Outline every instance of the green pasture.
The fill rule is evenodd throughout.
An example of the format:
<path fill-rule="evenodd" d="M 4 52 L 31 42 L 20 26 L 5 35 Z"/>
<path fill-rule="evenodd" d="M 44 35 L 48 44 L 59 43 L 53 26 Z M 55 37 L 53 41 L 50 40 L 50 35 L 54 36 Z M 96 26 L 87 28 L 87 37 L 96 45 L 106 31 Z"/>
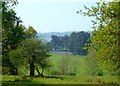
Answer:
<path fill-rule="evenodd" d="M 62 63 L 61 61 L 63 57 L 64 58 L 66 59 L 66 63 L 69 63 L 69 65 L 71 61 L 72 61 L 71 65 L 68 66 L 72 66 L 73 64 L 77 64 L 77 68 L 76 69 L 77 73 L 75 74 L 80 75 L 81 75 L 81 76 L 86 74 L 85 68 L 85 64 L 84 61 L 86 56 L 73 55 L 69 54 L 61 54 L 53 53 L 52 51 L 51 55 L 52 53 L 52 57 L 50 58 L 52 62 L 53 66 L 51 69 L 52 70 L 59 70 L 59 65 L 63 64 Z"/>
<path fill-rule="evenodd" d="M 19 76 L 5 75 L 2 76 L 2 80 L 3 86 L 5 85 L 6 86 L 10 86 L 10 85 L 12 86 L 13 84 L 17 84 L 16 86 L 19 84 L 22 84 L 24 86 L 26 84 L 74 84 L 72 85 L 77 84 L 92 84 L 90 85 L 95 84 L 97 86 L 99 84 L 104 85 L 102 84 L 111 85 L 116 85 L 120 82 L 117 80 L 119 80 L 117 76 L 96 76 L 92 77 L 88 75 L 87 74 L 85 68 L 86 64 L 85 66 L 85 57 L 87 56 L 82 56 L 66 54 L 59 54 L 51 52 L 52 57 L 51 55 L 50 59 L 51 61 L 53 66 L 50 69 L 49 67 L 49 72 L 47 68 L 44 73 L 45 77 L 41 78 L 43 77 L 31 77 L 27 76 L 29 75 L 29 70 L 23 67 L 22 66 L 19 70 Z M 73 60 L 77 62 L 75 62 L 77 65 L 76 71 L 77 69 L 77 71 L 75 76 L 65 75 L 51 75 L 51 72 L 55 70 L 58 70 L 59 72 L 59 66 L 61 62 L 61 58 L 67 58 L 68 63 L 69 62 L 72 62 Z M 37 76 L 37 71 L 36 74 Z"/>
<path fill-rule="evenodd" d="M 24 80 L 22 76 L 12 76 L 8 75 L 10 76 L 5 75 L 1 78 L 3 79 L 3 84 L 7 83 L 8 84 L 104 84 L 109 85 L 107 84 L 112 85 L 117 85 L 118 83 L 118 78 L 116 77 L 89 77 L 91 76 L 83 77 L 74 76 L 60 77 L 45 78 L 36 77 L 38 78 L 27 77 L 26 80 L 25 78 Z"/>

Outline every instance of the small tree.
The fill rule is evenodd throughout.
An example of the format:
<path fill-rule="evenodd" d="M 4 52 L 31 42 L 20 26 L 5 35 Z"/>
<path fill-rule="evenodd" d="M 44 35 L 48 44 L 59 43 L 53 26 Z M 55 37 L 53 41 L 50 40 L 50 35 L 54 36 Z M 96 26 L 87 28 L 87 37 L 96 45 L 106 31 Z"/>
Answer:
<path fill-rule="evenodd" d="M 74 57 L 70 57 L 69 59 L 70 63 L 69 61 L 69 67 L 70 75 L 76 75 L 79 67 L 79 61 L 80 63 L 79 58 Z"/>
<path fill-rule="evenodd" d="M 99 68 L 98 65 L 96 57 L 97 52 L 96 51 L 94 48 L 89 48 L 88 51 L 87 58 L 86 56 L 85 62 L 87 73 L 87 74 L 92 76 L 92 77 L 96 75 L 98 71 Z"/>
<path fill-rule="evenodd" d="M 68 62 L 69 64 L 68 59 L 67 57 L 61 57 L 61 59 L 59 61 L 58 67 L 61 74 L 64 75 L 68 73 Z"/>

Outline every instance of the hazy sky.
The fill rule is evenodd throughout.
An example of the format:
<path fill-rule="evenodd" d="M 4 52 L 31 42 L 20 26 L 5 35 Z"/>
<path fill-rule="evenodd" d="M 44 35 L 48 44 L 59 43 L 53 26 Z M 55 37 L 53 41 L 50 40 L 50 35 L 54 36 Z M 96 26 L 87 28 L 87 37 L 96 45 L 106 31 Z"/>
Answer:
<path fill-rule="evenodd" d="M 19 2 L 15 9 L 17 13 L 17 16 L 20 16 L 22 20 L 24 25 L 27 27 L 30 25 L 34 27 L 38 32 L 43 32 L 41 33 L 48 32 L 53 32 L 51 31 L 57 32 L 74 31 L 90 31 L 92 30 L 91 26 L 92 28 L 91 18 L 86 17 L 76 13 L 76 11 L 85 9 L 84 8 L 84 4 L 85 5 L 89 7 L 97 5 L 95 4 L 96 3 L 89 0 L 88 1 L 88 2 L 76 0 L 31 0 L 33 1 L 29 0 L 30 1 L 26 0 L 22 1 L 23 0 L 18 0 Z"/>

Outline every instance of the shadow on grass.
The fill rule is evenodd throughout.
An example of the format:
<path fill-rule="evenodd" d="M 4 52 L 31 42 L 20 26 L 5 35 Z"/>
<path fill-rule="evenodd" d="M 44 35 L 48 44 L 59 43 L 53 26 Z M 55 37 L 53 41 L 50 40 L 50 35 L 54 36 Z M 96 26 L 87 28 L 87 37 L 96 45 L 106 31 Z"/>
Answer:
<path fill-rule="evenodd" d="M 37 86 L 35 85 L 39 86 L 43 86 L 44 83 L 38 83 L 41 85 L 39 85 L 31 80 L 17 80 L 17 79 L 13 81 L 8 80 L 10 81 L 4 81 L 2 82 L 2 86 Z"/>
<path fill-rule="evenodd" d="M 45 79 L 49 78 L 60 79 L 62 80 L 66 77 L 60 76 L 43 76 L 45 77 L 37 76 L 32 77 L 28 76 L 22 76 L 21 79 L 17 78 L 13 81 L 11 80 L 7 81 L 3 81 L 2 84 L 2 86 L 46 86 L 46 84 L 41 82 L 37 83 L 32 80 L 35 78 L 47 78 Z M 61 86 L 63 86 L 62 84 Z M 48 84 L 48 86 L 49 86 L 49 85 Z"/>
<path fill-rule="evenodd" d="M 63 79 L 67 77 L 63 76 L 42 76 L 44 77 L 38 76 L 34 76 L 34 78 L 49 78 L 54 79 L 58 79 L 65 80 Z"/>

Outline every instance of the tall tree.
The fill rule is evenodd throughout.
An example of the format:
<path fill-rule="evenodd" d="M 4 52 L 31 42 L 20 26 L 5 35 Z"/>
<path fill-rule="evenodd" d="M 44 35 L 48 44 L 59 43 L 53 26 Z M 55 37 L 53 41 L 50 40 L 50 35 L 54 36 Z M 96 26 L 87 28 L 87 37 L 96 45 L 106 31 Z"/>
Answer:
<path fill-rule="evenodd" d="M 67 51 L 68 49 L 69 36 L 65 35 L 62 40 L 63 44 L 63 49 Z"/>
<path fill-rule="evenodd" d="M 17 17 L 15 12 L 14 10 L 14 6 L 18 3 L 15 1 L 16 2 L 6 1 L 4 2 L 2 2 L 2 48 L 3 46 L 2 51 L 2 55 L 3 67 L 6 66 L 10 68 L 10 74 L 18 74 L 18 71 L 16 67 L 15 69 L 15 67 L 10 61 L 9 55 L 8 55 L 10 51 L 16 49 L 17 46 L 22 39 L 24 39 L 24 35 L 23 30 L 24 32 L 23 28 L 21 28 L 19 27 L 19 23 L 21 22 L 20 18 Z"/>
<path fill-rule="evenodd" d="M 69 51 L 73 52 L 75 54 L 82 55 L 86 55 L 86 51 L 84 50 L 83 49 L 83 48 L 88 41 L 88 40 L 90 37 L 90 33 L 81 31 L 82 32 L 73 32 L 69 37 L 69 41 L 68 45 Z"/>
<path fill-rule="evenodd" d="M 97 75 L 97 73 L 99 70 L 99 68 L 96 57 L 97 52 L 94 48 L 90 47 L 88 50 L 87 57 L 86 56 L 85 61 L 86 67 L 85 67 L 87 74 L 93 77 L 93 76 Z"/>
<path fill-rule="evenodd" d="M 120 11 L 120 2 L 101 2 L 103 1 L 95 3 L 98 5 L 96 7 L 92 6 L 92 8 L 89 8 L 85 6 L 85 9 L 88 11 L 86 12 L 81 11 L 81 10 L 76 13 L 80 13 L 86 15 L 84 16 L 95 17 L 95 20 L 91 22 L 93 22 L 93 26 L 94 30 L 92 33 L 91 42 L 93 43 L 91 44 L 97 51 L 97 55 L 98 63 L 100 64 L 101 68 L 106 69 L 104 70 L 115 71 L 120 70 L 120 66 L 119 61 L 120 63 L 119 52 L 119 45 L 120 41 L 119 43 L 120 33 L 120 13 L 119 15 Z"/>
<path fill-rule="evenodd" d="M 53 50 L 59 50 L 59 46 L 60 42 L 59 37 L 55 35 L 53 35 L 52 34 L 51 39 L 52 37 L 51 44 L 53 48 Z"/>

